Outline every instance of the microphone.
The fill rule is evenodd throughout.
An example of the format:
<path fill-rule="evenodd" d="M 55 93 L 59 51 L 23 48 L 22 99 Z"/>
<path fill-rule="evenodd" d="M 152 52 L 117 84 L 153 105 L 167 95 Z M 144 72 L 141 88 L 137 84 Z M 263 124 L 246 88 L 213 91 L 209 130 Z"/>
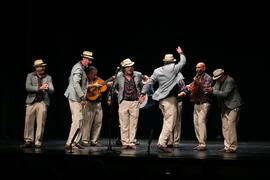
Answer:
<path fill-rule="evenodd" d="M 120 67 L 117 67 L 115 71 L 115 74 L 117 74 L 120 69 Z"/>

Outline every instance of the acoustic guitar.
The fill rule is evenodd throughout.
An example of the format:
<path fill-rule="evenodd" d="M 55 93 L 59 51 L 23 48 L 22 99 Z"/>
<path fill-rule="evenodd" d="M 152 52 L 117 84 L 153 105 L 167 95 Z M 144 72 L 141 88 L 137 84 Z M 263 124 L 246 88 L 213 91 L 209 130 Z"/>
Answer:
<path fill-rule="evenodd" d="M 192 84 L 193 87 L 190 95 L 190 101 L 194 102 L 197 96 L 199 90 L 199 86 L 196 82 L 195 84 L 195 81 L 193 81 Z M 199 78 L 199 74 L 197 71 L 196 78 Z"/>
<path fill-rule="evenodd" d="M 100 87 L 94 87 L 88 88 L 86 96 L 86 98 L 92 101 L 96 100 L 103 91 L 104 93 L 107 89 L 107 85 L 106 84 L 114 78 L 111 77 L 105 81 L 101 79 L 100 78 L 95 81 L 95 82 L 87 84 L 90 85 L 97 83 L 103 86 Z"/>

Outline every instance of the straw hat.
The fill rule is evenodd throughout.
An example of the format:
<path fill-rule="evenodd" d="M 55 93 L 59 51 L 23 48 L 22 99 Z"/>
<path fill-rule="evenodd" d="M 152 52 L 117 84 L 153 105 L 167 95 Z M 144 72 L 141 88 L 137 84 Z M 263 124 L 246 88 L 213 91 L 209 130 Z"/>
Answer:
<path fill-rule="evenodd" d="M 176 59 L 174 59 L 173 54 L 166 54 L 164 57 L 163 61 L 166 62 L 176 62 Z"/>
<path fill-rule="evenodd" d="M 85 58 L 95 59 L 93 57 L 93 52 L 89 51 L 83 51 L 83 52 L 81 56 Z"/>
<path fill-rule="evenodd" d="M 124 60 L 120 63 L 122 67 L 129 67 L 134 65 L 134 62 L 133 62 L 128 58 Z"/>
<path fill-rule="evenodd" d="M 48 65 L 44 63 L 42 59 L 38 59 L 34 61 L 34 65 L 32 66 L 37 67 L 42 67 Z"/>
<path fill-rule="evenodd" d="M 213 73 L 213 80 L 217 80 L 218 79 L 224 74 L 224 70 L 222 69 L 216 69 Z"/>

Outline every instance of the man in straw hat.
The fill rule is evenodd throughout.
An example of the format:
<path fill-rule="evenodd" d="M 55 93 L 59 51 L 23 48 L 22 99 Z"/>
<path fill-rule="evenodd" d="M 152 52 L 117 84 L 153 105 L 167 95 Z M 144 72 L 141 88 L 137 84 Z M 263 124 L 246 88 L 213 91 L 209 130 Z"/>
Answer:
<path fill-rule="evenodd" d="M 119 72 L 116 77 L 112 87 L 113 88 L 111 92 L 118 92 L 117 95 L 119 107 L 118 111 L 120 126 L 120 133 L 121 137 L 122 149 L 126 149 L 130 148 L 132 149 L 136 149 L 136 137 L 137 127 L 139 115 L 139 107 L 140 105 L 138 100 L 140 95 L 141 89 L 143 85 L 141 80 L 147 77 L 143 76 L 141 72 L 134 71 L 134 62 L 127 58 L 121 62 L 122 72 Z M 108 95 L 108 103 L 110 106 L 112 98 L 112 94 L 110 92 Z"/>
<path fill-rule="evenodd" d="M 241 107 L 243 103 L 240 96 L 235 80 L 230 76 L 226 74 L 225 73 L 223 69 L 216 69 L 213 73 L 213 78 L 216 82 L 214 86 L 215 87 L 206 88 L 203 90 L 207 93 L 213 94 L 213 95 L 217 97 L 218 104 L 221 109 L 222 129 L 222 131 L 224 139 L 224 148 L 218 151 L 222 152 L 231 153 L 236 152 L 237 148 L 237 138 L 236 125 L 239 119 L 240 111 L 240 107 Z"/>
<path fill-rule="evenodd" d="M 74 149 L 83 149 L 83 148 L 79 143 L 80 140 L 82 135 L 80 130 L 81 130 L 83 124 L 84 118 L 84 107 L 86 103 L 86 95 L 88 87 L 88 80 L 87 75 L 85 71 L 89 64 L 91 64 L 93 59 L 93 53 L 89 51 L 83 51 L 82 56 L 81 54 L 82 59 L 74 65 L 71 71 L 71 73 L 69 77 L 69 84 L 64 94 L 66 98 L 68 98 L 69 103 L 72 116 L 72 121 L 68 138 L 65 147 L 67 150 L 70 146 Z M 76 135 L 75 139 L 72 145 L 71 143 L 72 139 Z M 77 135 L 75 134 L 77 130 L 78 134 Z"/>
<path fill-rule="evenodd" d="M 28 93 L 26 100 L 25 128 L 24 129 L 24 141 L 26 142 L 19 147 L 23 148 L 27 148 L 32 147 L 34 144 L 36 148 L 40 148 L 42 145 L 43 136 L 45 125 L 47 114 L 47 108 L 50 103 L 49 94 L 52 94 L 54 92 L 54 88 L 51 76 L 45 73 L 45 69 L 46 65 L 41 58 L 34 61 L 34 65 L 35 71 L 28 74 L 26 80 L 26 89 Z M 36 119 L 36 130 L 35 137 L 34 139 L 35 123 Z"/>
<path fill-rule="evenodd" d="M 171 152 L 167 147 L 167 143 L 175 125 L 175 123 L 177 116 L 177 84 L 180 80 L 184 78 L 180 71 L 186 63 L 186 59 L 180 46 L 175 49 L 180 55 L 180 61 L 175 65 L 176 59 L 174 59 L 173 54 L 166 54 L 163 60 L 164 64 L 162 67 L 155 69 L 153 73 L 141 91 L 140 102 L 141 104 L 145 99 L 145 95 L 150 87 L 154 85 L 158 81 L 159 87 L 155 92 L 152 97 L 153 100 L 159 101 L 159 106 L 163 114 L 163 125 L 161 133 L 159 137 L 158 144 L 158 148 L 164 152 L 168 153 Z"/>

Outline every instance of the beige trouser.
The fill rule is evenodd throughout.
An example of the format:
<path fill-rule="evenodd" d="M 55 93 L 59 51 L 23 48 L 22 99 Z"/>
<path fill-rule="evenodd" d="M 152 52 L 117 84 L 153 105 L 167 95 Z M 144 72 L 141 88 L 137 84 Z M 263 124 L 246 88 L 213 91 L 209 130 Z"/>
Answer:
<path fill-rule="evenodd" d="M 159 137 L 158 144 L 163 146 L 166 147 L 170 136 L 172 133 L 177 117 L 177 101 L 176 97 L 172 96 L 162 100 L 159 102 L 159 106 L 163 114 L 163 125 L 161 133 Z"/>
<path fill-rule="evenodd" d="M 80 130 L 77 135 L 75 139 L 74 138 L 74 143 L 76 144 L 80 141 L 81 137 L 81 129 L 83 124 L 84 118 L 84 113 L 83 115 L 84 109 L 80 102 L 73 101 L 69 99 L 69 103 L 72 117 L 72 121 L 69 134 L 68 139 L 66 143 L 68 145 L 70 145 L 71 141 L 77 130 L 79 128 Z"/>
<path fill-rule="evenodd" d="M 86 106 L 84 112 L 84 117 L 85 117 L 82 129 L 82 142 L 86 143 L 90 143 L 90 136 L 91 138 L 91 142 L 92 144 L 96 144 L 98 139 L 99 138 L 102 125 L 103 112 L 102 109 L 101 102 L 93 102 L 87 101 Z M 90 135 L 91 133 L 91 137 Z"/>
<path fill-rule="evenodd" d="M 182 101 L 181 101 L 177 103 L 177 117 L 175 123 L 175 127 L 174 125 L 173 131 L 170 136 L 169 139 L 168 143 L 169 145 L 178 144 L 180 143 L 181 133 L 181 121 L 182 115 L 181 117 L 182 109 L 182 103 L 183 105 Z"/>
<path fill-rule="evenodd" d="M 27 104 L 26 106 L 25 123 L 24 134 L 24 138 L 25 142 L 34 142 L 34 135 L 35 119 L 36 121 L 36 128 L 35 141 L 35 145 L 42 145 L 42 142 L 45 125 L 46 120 L 47 116 L 47 107 L 43 100 L 42 102 L 37 102 L 33 104 Z"/>
<path fill-rule="evenodd" d="M 137 127 L 139 115 L 139 101 L 127 101 L 123 100 L 119 105 L 119 115 L 120 129 L 121 139 L 122 145 L 135 145 L 136 141 L 136 137 Z"/>
<path fill-rule="evenodd" d="M 208 103 L 204 103 L 200 104 L 194 104 L 194 111 L 193 115 L 194 121 L 194 127 L 196 136 L 199 143 L 199 146 L 204 147 L 206 147 L 207 131 L 206 127 L 207 117 L 208 112 L 210 108 L 210 104 Z"/>
<path fill-rule="evenodd" d="M 222 130 L 224 139 L 224 143 L 225 149 L 230 149 L 228 148 L 235 150 L 237 149 L 237 136 L 236 125 L 239 117 L 240 111 L 239 113 L 239 108 L 236 108 L 232 110 L 228 113 L 225 113 L 221 115 L 222 123 Z"/>

